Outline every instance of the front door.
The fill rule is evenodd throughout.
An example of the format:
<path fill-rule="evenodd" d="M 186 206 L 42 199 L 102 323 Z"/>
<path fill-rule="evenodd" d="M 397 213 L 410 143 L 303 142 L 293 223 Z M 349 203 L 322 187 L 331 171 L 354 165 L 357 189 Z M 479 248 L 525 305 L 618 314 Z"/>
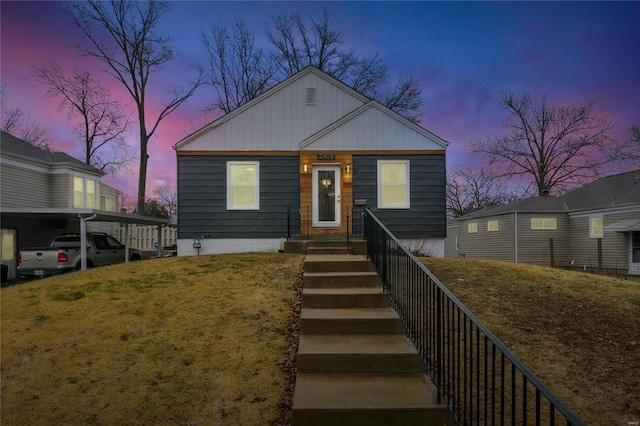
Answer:
<path fill-rule="evenodd" d="M 313 227 L 340 227 L 340 204 L 341 192 L 340 173 L 341 169 L 339 165 L 314 165 L 312 171 L 313 175 L 312 184 L 313 223 Z"/>

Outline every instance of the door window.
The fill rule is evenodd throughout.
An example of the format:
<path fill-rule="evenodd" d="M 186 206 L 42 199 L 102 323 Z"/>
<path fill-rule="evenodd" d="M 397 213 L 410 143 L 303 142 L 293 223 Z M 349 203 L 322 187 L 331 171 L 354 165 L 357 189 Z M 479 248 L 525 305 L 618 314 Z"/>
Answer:
<path fill-rule="evenodd" d="M 335 221 L 336 204 L 335 201 L 336 194 L 335 175 L 335 171 L 324 170 L 318 172 L 318 183 L 317 187 L 318 193 L 317 192 L 318 202 L 318 221 Z"/>
<path fill-rule="evenodd" d="M 313 207 L 313 225 L 316 227 L 340 227 L 340 201 L 341 191 L 340 174 L 341 168 L 337 165 L 318 165 L 313 167 L 312 201 Z"/>

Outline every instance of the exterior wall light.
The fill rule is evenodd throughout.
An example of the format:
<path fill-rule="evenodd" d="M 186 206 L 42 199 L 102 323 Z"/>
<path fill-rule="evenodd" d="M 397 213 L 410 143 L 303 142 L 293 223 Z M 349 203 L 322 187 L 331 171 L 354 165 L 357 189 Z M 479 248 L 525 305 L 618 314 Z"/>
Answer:
<path fill-rule="evenodd" d="M 351 164 L 349 163 L 347 163 L 345 169 L 346 174 L 351 174 Z"/>
<path fill-rule="evenodd" d="M 303 165 L 303 173 L 306 174 L 308 173 L 308 165 L 309 164 L 305 163 Z"/>

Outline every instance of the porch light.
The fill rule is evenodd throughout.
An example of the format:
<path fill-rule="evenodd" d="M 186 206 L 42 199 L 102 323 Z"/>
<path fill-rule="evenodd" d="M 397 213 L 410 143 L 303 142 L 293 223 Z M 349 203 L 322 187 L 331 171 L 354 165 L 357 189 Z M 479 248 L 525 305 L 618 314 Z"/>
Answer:
<path fill-rule="evenodd" d="M 305 163 L 303 165 L 303 173 L 306 174 L 308 173 L 308 165 L 309 164 Z"/>
<path fill-rule="evenodd" d="M 345 169 L 346 174 L 350 174 L 351 172 L 351 164 L 349 163 L 347 163 Z"/>

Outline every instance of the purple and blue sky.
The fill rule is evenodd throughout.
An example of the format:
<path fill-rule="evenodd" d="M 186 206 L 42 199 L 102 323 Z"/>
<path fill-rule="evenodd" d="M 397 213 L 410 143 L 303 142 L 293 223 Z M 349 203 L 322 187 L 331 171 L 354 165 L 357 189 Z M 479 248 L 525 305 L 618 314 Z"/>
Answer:
<path fill-rule="evenodd" d="M 595 97 L 597 114 L 618 120 L 617 131 L 623 133 L 640 120 L 640 2 L 265 2 L 174 1 L 162 21 L 163 32 L 171 37 L 177 58 L 163 73 L 153 76 L 150 97 L 151 114 L 166 99 L 164 89 L 192 76 L 188 63 L 207 63 L 198 35 L 214 24 L 232 24 L 242 18 L 255 33 L 257 42 L 267 47 L 265 33 L 272 17 L 279 12 L 296 12 L 317 16 L 327 4 L 334 14 L 335 26 L 344 32 L 345 46 L 365 55 L 379 53 L 395 77 L 401 71 L 414 70 L 423 91 L 422 126 L 451 142 L 447 152 L 447 165 L 473 164 L 476 158 L 466 150 L 473 139 L 503 134 L 504 113 L 495 102 L 500 91 L 547 93 L 552 104 L 576 104 Z M 74 46 L 79 37 L 77 30 L 69 24 L 56 2 L 4 1 L 0 2 L 1 51 L 0 75 L 5 88 L 6 106 L 20 108 L 46 128 L 53 147 L 81 158 L 82 148 L 73 138 L 66 114 L 58 109 L 58 100 L 45 97 L 45 90 L 30 77 L 30 65 L 54 59 L 69 70 L 75 66 L 95 70 L 94 75 L 125 101 L 129 103 L 128 95 L 90 58 L 77 58 Z M 161 183 L 175 184 L 176 162 L 172 145 L 202 125 L 202 109 L 212 103 L 215 93 L 212 87 L 203 85 L 189 102 L 163 121 L 149 146 L 150 157 L 147 184 L 149 191 Z M 134 197 L 137 190 L 137 163 L 133 163 L 130 172 L 104 178 L 105 182 Z M 129 139 L 134 154 L 138 152 L 135 125 Z"/>

